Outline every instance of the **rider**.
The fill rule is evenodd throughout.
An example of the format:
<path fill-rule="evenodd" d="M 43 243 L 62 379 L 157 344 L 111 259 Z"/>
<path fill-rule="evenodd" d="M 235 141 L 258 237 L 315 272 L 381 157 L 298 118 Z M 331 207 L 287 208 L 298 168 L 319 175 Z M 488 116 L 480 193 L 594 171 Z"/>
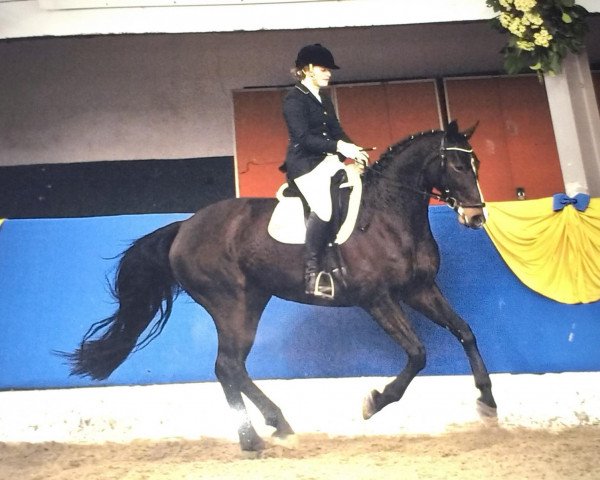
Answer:
<path fill-rule="evenodd" d="M 332 70 L 338 68 L 330 51 L 320 44 L 311 44 L 300 49 L 292 72 L 298 82 L 284 99 L 283 111 L 289 133 L 289 143 L 285 161 L 280 170 L 286 172 L 289 185 L 295 184 L 307 203 L 310 211 L 306 224 L 305 260 L 305 294 L 321 297 L 331 297 L 330 286 L 320 285 L 318 281 L 321 255 L 329 239 L 329 224 L 332 218 L 332 203 L 330 191 L 332 178 L 342 170 L 344 158 L 349 158 L 362 165 L 368 164 L 368 156 L 362 148 L 354 144 L 343 130 L 339 122 L 330 96 L 320 89 L 329 85 Z"/>

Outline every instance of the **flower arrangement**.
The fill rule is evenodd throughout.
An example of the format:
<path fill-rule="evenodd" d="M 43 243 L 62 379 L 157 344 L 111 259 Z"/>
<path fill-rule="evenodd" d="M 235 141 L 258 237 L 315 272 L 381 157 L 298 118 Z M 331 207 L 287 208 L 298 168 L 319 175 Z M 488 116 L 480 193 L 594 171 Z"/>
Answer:
<path fill-rule="evenodd" d="M 584 7 L 575 4 L 575 0 L 486 0 L 487 5 L 500 14 L 492 19 L 493 27 L 502 32 L 509 32 L 510 36 L 508 42 L 501 51 L 504 55 L 504 68 L 510 74 L 518 73 L 528 68 L 537 72 L 540 77 L 544 74 L 555 75 L 561 71 L 561 62 L 569 52 L 580 53 L 584 46 L 584 37 L 588 29 L 585 18 L 588 13 Z"/>

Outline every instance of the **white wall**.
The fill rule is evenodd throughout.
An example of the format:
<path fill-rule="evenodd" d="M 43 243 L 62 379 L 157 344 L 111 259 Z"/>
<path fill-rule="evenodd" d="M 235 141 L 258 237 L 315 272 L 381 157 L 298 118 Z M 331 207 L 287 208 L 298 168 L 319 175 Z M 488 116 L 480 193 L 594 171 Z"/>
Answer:
<path fill-rule="evenodd" d="M 215 382 L 190 384 L 0 392 L 3 414 L 0 418 L 0 426 L 4 442 L 69 442 L 74 443 L 127 442 L 137 439 L 198 438 L 202 437 L 223 438 L 237 441 L 236 417 L 228 408 L 220 385 Z M 387 407 L 366 422 L 361 415 L 362 399 L 374 388 L 381 389 L 391 378 L 372 377 L 329 379 L 265 380 L 256 383 L 280 407 L 297 434 L 322 433 L 334 436 L 434 434 L 461 429 L 477 429 L 482 423 L 476 411 L 477 392 L 471 376 L 417 376 L 401 400 Z M 495 398 L 498 404 L 498 424 L 502 429 L 521 428 L 547 429 L 555 431 L 574 426 L 597 425 L 600 421 L 600 394 L 595 386 L 598 381 L 598 373 L 564 373 L 560 374 L 530 375 L 492 374 Z M 267 440 L 274 429 L 264 426 L 264 421 L 255 407 L 247 401 L 250 415 L 257 432 Z"/>
<path fill-rule="evenodd" d="M 494 14 L 484 0 L 421 0 L 414 2 L 391 0 L 181 0 L 0 0 L 0 38 L 12 38 L 54 35 L 108 34 L 114 33 L 248 31 L 359 26 L 418 24 L 440 22 L 472 21 L 491 18 Z M 591 12 L 600 12 L 600 0 L 577 0 Z"/>
<path fill-rule="evenodd" d="M 335 81 L 346 82 L 502 72 L 502 59 L 499 52 L 505 38 L 491 29 L 486 21 L 476 22 L 278 31 L 173 34 L 117 35 L 35 38 L 0 41 L 0 165 L 14 165 L 108 160 L 228 156 L 234 153 L 232 90 L 246 87 L 287 85 L 291 83 L 289 72 L 298 49 L 306 43 L 321 42 L 330 47 L 342 69 L 335 76 Z M 600 62 L 600 16 L 594 16 L 587 49 L 592 63 Z"/>
<path fill-rule="evenodd" d="M 500 48 L 500 37 L 484 23 L 470 24 L 339 29 L 308 31 L 195 34 L 157 34 L 59 38 L 25 39 L 0 43 L 0 64 L 4 66 L 0 81 L 0 165 L 9 165 L 125 159 L 179 158 L 232 155 L 234 151 L 232 90 L 252 86 L 286 85 L 292 82 L 289 72 L 298 49 L 306 43 L 322 42 L 331 48 L 341 69 L 336 75 L 337 81 L 350 81 L 437 75 L 475 70 L 498 70 L 501 64 L 500 55 L 490 55 L 483 64 L 469 55 L 462 40 L 467 35 L 479 42 L 492 42 L 492 52 Z M 443 58 L 438 56 L 439 40 L 445 41 Z"/>
<path fill-rule="evenodd" d="M 245 31 L 384 25 L 395 25 L 440 22 L 478 20 L 492 17 L 493 11 L 487 8 L 484 0 L 421 0 L 415 5 L 401 3 L 396 0 L 298 0 L 294 1 L 260 0 L 177 0 L 0 0 L 0 38 L 93 34 L 169 32 L 173 33 L 192 32 Z M 599 4 L 600 0 L 590 0 Z M 141 8 L 131 8 L 132 4 Z"/>

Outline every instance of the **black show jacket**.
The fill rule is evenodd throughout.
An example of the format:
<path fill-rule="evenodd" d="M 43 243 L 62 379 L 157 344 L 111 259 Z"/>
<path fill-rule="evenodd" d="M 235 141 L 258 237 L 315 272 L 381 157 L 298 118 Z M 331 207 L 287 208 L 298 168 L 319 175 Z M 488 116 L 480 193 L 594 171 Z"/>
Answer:
<path fill-rule="evenodd" d="M 320 93 L 322 104 L 303 84 L 299 83 L 285 96 L 283 104 L 283 111 L 289 134 L 289 143 L 285 161 L 280 169 L 286 172 L 288 179 L 292 180 L 310 171 L 328 154 L 335 154 L 337 150 L 337 141 L 342 140 L 352 143 L 340 125 L 330 96 L 322 91 Z"/>

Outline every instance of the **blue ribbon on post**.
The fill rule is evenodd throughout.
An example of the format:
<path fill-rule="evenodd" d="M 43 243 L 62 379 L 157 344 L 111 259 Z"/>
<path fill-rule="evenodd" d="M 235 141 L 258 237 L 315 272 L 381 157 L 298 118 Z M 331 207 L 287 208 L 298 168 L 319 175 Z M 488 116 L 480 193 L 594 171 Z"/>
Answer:
<path fill-rule="evenodd" d="M 558 211 L 562 210 L 566 205 L 571 205 L 579 211 L 584 211 L 588 206 L 590 202 L 590 197 L 588 194 L 580 193 L 576 194 L 574 197 L 570 197 L 564 193 L 553 194 L 553 210 Z"/>

